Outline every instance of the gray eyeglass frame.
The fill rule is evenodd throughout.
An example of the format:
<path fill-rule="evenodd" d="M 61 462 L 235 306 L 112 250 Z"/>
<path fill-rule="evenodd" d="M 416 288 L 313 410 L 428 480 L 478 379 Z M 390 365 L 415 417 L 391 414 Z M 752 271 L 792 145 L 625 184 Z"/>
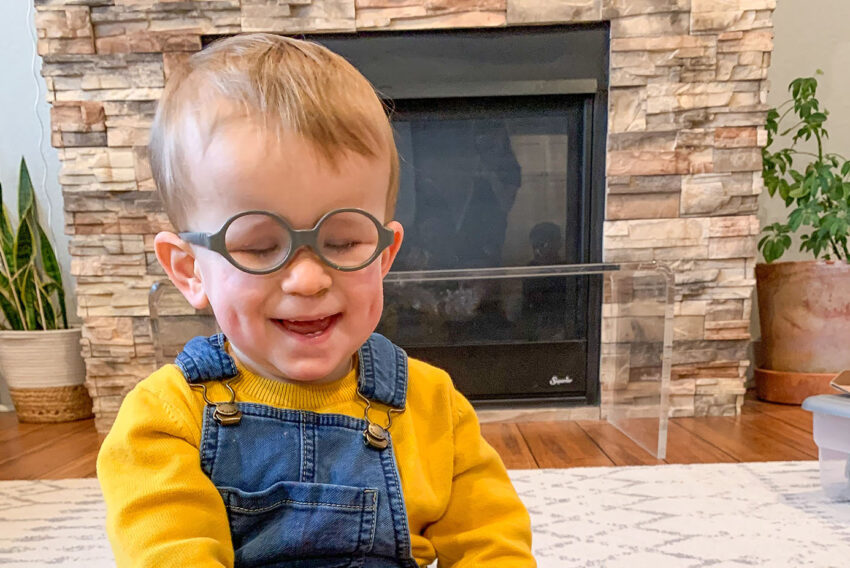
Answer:
<path fill-rule="evenodd" d="M 343 272 L 351 272 L 363 269 L 379 257 L 381 253 L 394 242 L 394 231 L 386 227 L 375 217 L 367 211 L 357 208 L 340 208 L 331 211 L 323 215 L 312 229 L 300 230 L 293 229 L 284 218 L 270 211 L 258 210 L 249 210 L 238 213 L 228 219 L 216 233 L 196 232 L 181 232 L 177 235 L 185 241 L 206 248 L 219 254 L 229 261 L 234 267 L 246 273 L 258 275 L 270 274 L 285 266 L 298 250 L 306 246 L 323 262 L 330 267 Z M 226 249 L 225 234 L 230 225 L 240 218 L 251 214 L 261 214 L 272 218 L 289 232 L 290 238 L 289 248 L 282 260 L 271 268 L 261 270 L 251 269 L 239 264 Z M 343 267 L 327 259 L 320 251 L 318 244 L 318 232 L 322 223 L 333 214 L 352 212 L 364 215 L 374 223 L 378 231 L 378 241 L 375 252 L 364 262 L 354 267 Z"/>

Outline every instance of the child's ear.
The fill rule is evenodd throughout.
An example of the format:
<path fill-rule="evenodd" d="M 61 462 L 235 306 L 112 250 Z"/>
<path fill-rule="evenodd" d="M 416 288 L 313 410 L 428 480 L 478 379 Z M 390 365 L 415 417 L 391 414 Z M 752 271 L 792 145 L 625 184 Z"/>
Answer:
<path fill-rule="evenodd" d="M 392 221 L 385 226 L 394 232 L 393 242 L 381 255 L 381 261 L 382 277 L 387 275 L 398 253 L 403 240 L 404 232 L 403 226 L 398 221 Z"/>
<path fill-rule="evenodd" d="M 180 291 L 191 305 L 196 309 L 204 309 L 210 304 L 204 289 L 202 278 L 196 267 L 195 259 L 190 245 L 171 232 L 162 231 L 156 235 L 154 241 L 154 246 L 156 257 L 171 281 Z"/>

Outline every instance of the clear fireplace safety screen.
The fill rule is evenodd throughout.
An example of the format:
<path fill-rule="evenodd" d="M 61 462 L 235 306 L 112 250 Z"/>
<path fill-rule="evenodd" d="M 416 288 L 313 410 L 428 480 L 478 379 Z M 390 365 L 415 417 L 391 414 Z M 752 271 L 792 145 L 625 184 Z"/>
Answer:
<path fill-rule="evenodd" d="M 463 375 L 499 364 L 499 351 L 510 351 L 515 344 L 522 344 L 529 356 L 513 369 L 502 369 L 492 376 L 513 378 L 533 390 L 560 389 L 568 401 L 570 391 L 583 395 L 589 384 L 579 380 L 581 369 L 569 369 L 571 357 L 561 358 L 558 350 L 569 353 L 573 348 L 570 340 L 582 337 L 581 322 L 560 303 L 547 303 L 547 297 L 558 298 L 567 292 L 584 287 L 601 290 L 601 337 L 576 340 L 598 342 L 599 361 L 593 367 L 598 369 L 600 380 L 590 382 L 600 400 L 602 416 L 655 457 L 662 458 L 666 455 L 667 424 L 673 325 L 673 272 L 656 263 L 638 264 L 588 264 L 390 273 L 385 280 L 386 309 L 379 330 L 415 356 L 429 360 L 429 344 L 452 342 L 462 346 L 450 361 L 429 361 L 448 369 L 460 391 L 475 400 L 474 393 L 465 393 Z M 151 330 L 157 365 L 171 362 L 189 337 L 218 332 L 212 313 L 195 311 L 169 281 L 159 282 L 150 289 Z M 476 344 L 487 344 L 488 352 L 475 352 Z M 493 298 L 500 298 L 501 306 L 495 316 Z"/>
<path fill-rule="evenodd" d="M 523 391 L 509 401 L 498 399 L 501 405 L 522 404 L 524 398 L 541 404 L 548 400 L 534 395 L 557 389 L 561 396 L 553 400 L 572 401 L 600 400 L 602 416 L 653 455 L 663 459 L 665 454 L 672 348 L 673 272 L 658 263 L 638 264 L 584 264 L 389 273 L 385 280 L 386 307 L 379 331 L 406 349 L 410 354 L 447 369 L 459 390 L 480 405 L 488 400 L 476 395 L 482 381 L 467 382 L 467 376 L 490 377 L 492 381 L 506 383 L 492 389 L 506 394 L 516 384 Z M 601 336 L 588 335 L 585 322 L 595 317 L 593 303 L 576 312 L 564 297 L 581 290 L 601 292 Z M 598 360 L 585 362 L 576 354 L 598 353 Z M 509 356 L 514 349 L 523 349 L 523 358 Z M 598 376 L 587 376 L 587 368 L 594 369 Z M 512 368 L 503 368 L 508 361 Z"/>

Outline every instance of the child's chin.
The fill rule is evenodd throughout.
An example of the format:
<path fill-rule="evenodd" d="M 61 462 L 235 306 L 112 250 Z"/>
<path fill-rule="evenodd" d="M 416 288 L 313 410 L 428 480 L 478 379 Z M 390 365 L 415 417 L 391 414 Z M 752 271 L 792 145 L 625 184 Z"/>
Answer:
<path fill-rule="evenodd" d="M 337 368 L 329 368 L 325 365 L 312 365 L 308 366 L 302 366 L 294 368 L 288 367 L 280 369 L 281 375 L 291 382 L 306 383 L 322 383 L 331 382 L 343 377 L 347 373 L 343 373 L 338 376 L 336 372 Z"/>

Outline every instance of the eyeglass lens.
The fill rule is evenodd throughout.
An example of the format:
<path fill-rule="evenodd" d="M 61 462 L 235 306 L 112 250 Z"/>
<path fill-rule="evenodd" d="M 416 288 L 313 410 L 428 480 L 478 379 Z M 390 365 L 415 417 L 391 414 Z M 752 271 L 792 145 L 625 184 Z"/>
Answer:
<path fill-rule="evenodd" d="M 283 263 L 292 247 L 292 237 L 288 228 L 272 215 L 261 213 L 253 213 L 236 218 L 225 231 L 225 247 L 235 262 L 246 269 L 258 271 L 270 269 Z M 364 264 L 374 255 L 379 243 L 378 227 L 370 218 L 363 214 L 351 211 L 340 211 L 332 214 L 322 220 L 316 233 L 316 253 L 330 264 L 347 268 L 353 268 Z"/>

